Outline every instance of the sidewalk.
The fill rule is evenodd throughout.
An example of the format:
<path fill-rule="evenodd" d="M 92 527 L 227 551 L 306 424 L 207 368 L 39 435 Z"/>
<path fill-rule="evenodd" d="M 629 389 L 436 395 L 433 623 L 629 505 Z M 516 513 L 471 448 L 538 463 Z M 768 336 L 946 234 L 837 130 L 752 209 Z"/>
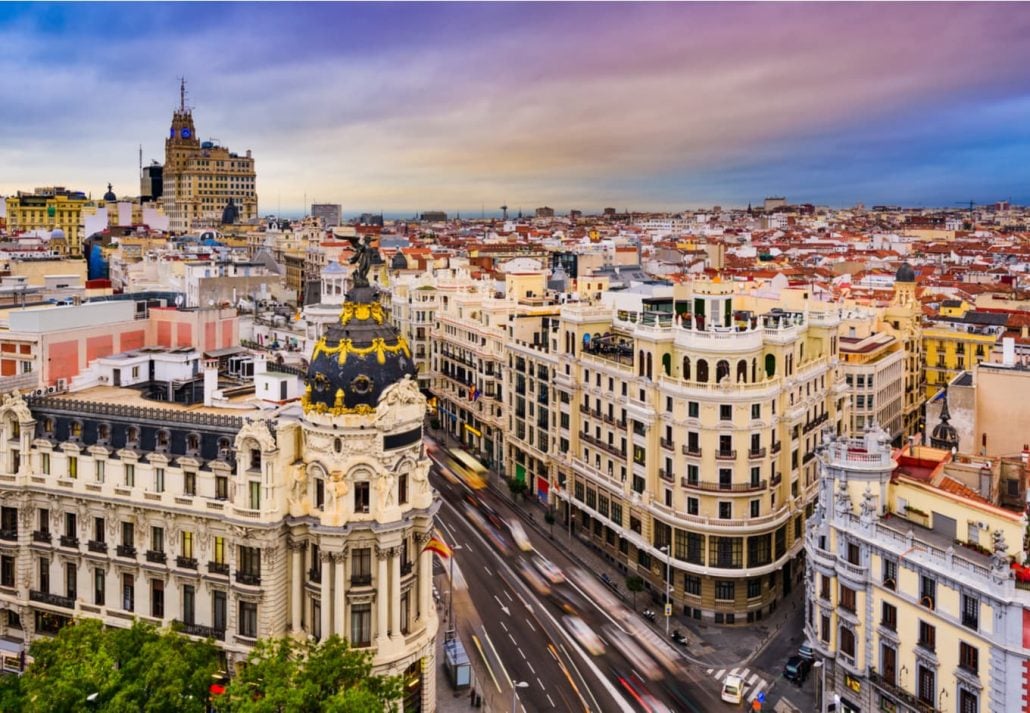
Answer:
<path fill-rule="evenodd" d="M 787 620 L 802 604 L 802 591 L 799 586 L 785 599 L 780 601 L 775 611 L 761 621 L 745 626 L 719 626 L 698 621 L 674 614 L 671 618 L 670 629 L 679 629 L 687 639 L 687 660 L 702 666 L 721 668 L 750 666 L 755 658 L 779 631 Z M 559 520 L 554 523 L 553 529 L 545 523 L 545 507 L 530 497 L 514 504 L 510 492 L 501 489 L 505 482 L 497 476 L 490 480 L 492 492 L 510 505 L 527 524 L 545 537 L 550 537 L 553 544 L 585 570 L 599 576 L 606 575 L 619 586 L 617 592 L 629 606 L 633 607 L 633 594 L 625 589 L 625 576 L 612 560 L 587 540 L 580 538 L 578 530 L 570 537 L 566 524 Z M 664 636 L 664 619 L 660 613 L 660 604 L 653 604 L 648 590 L 637 593 L 637 611 L 649 606 L 660 614 L 652 627 Z"/>
<path fill-rule="evenodd" d="M 436 696 L 438 713 L 459 713 L 503 711 L 507 697 L 499 694 L 486 672 L 482 658 L 472 639 L 472 634 L 482 628 L 482 621 L 466 590 L 456 590 L 454 604 L 455 634 L 464 647 L 472 668 L 472 690 L 455 691 L 452 687 L 444 669 L 444 644 L 450 624 L 447 620 L 448 615 L 447 598 L 449 594 L 448 575 L 438 573 L 434 578 L 434 585 L 442 596 L 436 605 L 440 623 L 436 644 Z M 481 697 L 482 703 L 478 709 L 473 706 L 471 694 L 473 690 Z"/>

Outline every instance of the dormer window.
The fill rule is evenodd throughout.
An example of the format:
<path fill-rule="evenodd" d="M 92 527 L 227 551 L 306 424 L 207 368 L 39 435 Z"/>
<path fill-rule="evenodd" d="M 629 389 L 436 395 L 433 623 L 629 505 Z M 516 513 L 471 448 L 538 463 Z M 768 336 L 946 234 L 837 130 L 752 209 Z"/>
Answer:
<path fill-rule="evenodd" d="M 199 454 L 200 448 L 200 435 L 196 433 L 191 433 L 187 435 L 186 442 L 186 451 L 187 455 L 195 455 Z"/>
<path fill-rule="evenodd" d="M 170 432 L 166 429 L 161 429 L 157 432 L 156 441 L 156 447 L 158 451 L 167 451 L 170 443 Z"/>
<path fill-rule="evenodd" d="M 82 434 L 82 422 L 78 420 L 73 420 L 70 425 L 70 429 L 69 433 L 72 440 L 81 440 Z"/>
<path fill-rule="evenodd" d="M 97 443 L 101 445 L 105 445 L 109 443 L 110 439 L 110 424 L 102 423 L 97 426 Z"/>
<path fill-rule="evenodd" d="M 51 417 L 46 417 L 42 423 L 42 428 L 45 435 L 50 436 L 54 435 L 55 425 L 55 420 Z"/>
<path fill-rule="evenodd" d="M 261 464 L 261 452 L 259 448 L 251 448 L 249 452 L 250 453 L 249 466 L 249 470 L 259 471 Z"/>
<path fill-rule="evenodd" d="M 231 444 L 230 439 L 223 437 L 218 439 L 218 452 L 217 459 L 220 460 L 225 461 L 229 460 L 231 452 Z"/>
<path fill-rule="evenodd" d="M 126 448 L 139 448 L 140 431 L 138 427 L 134 426 L 127 427 L 126 436 Z"/>

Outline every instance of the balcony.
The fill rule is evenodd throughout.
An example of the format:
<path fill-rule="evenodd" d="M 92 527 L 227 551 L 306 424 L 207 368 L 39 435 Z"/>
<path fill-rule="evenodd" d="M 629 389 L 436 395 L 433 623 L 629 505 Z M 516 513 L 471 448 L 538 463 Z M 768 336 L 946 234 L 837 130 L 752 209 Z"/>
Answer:
<path fill-rule="evenodd" d="M 358 575 L 351 575 L 351 586 L 370 586 L 372 582 L 372 578 L 371 574 L 362 574 Z"/>
<path fill-rule="evenodd" d="M 2 529 L 0 532 L 0 540 L 11 541 L 17 541 L 18 537 L 18 533 L 17 529 Z"/>
<path fill-rule="evenodd" d="M 322 569 L 319 567 L 313 567 L 308 570 L 308 581 L 315 583 L 321 583 L 322 579 Z"/>
<path fill-rule="evenodd" d="M 261 583 L 261 578 L 260 574 L 245 572 L 238 570 L 237 569 L 235 577 L 236 582 L 246 585 L 255 586 L 259 586 Z"/>
<path fill-rule="evenodd" d="M 815 457 L 815 453 L 810 451 L 803 456 L 802 460 L 802 464 L 807 464 Z"/>
<path fill-rule="evenodd" d="M 732 460 L 736 459 L 737 453 L 736 449 L 721 449 L 716 451 L 715 456 L 717 460 Z"/>
<path fill-rule="evenodd" d="M 32 532 L 32 538 L 34 542 L 48 544 L 52 544 L 52 534 L 48 531 L 37 530 Z"/>
<path fill-rule="evenodd" d="M 176 564 L 179 568 L 196 570 L 198 567 L 198 561 L 194 558 L 180 556 L 176 558 Z"/>
<path fill-rule="evenodd" d="M 692 481 L 686 478 L 681 478 L 681 487 L 710 492 L 731 492 L 742 493 L 760 491 L 766 489 L 768 484 L 766 480 L 744 483 L 726 483 L 718 481 L 708 481 L 700 480 Z"/>
<path fill-rule="evenodd" d="M 413 562 L 401 562 L 400 566 L 400 570 L 401 576 L 406 576 L 411 574 L 413 570 Z"/>
<path fill-rule="evenodd" d="M 683 445 L 681 449 L 683 455 L 690 456 L 699 457 L 703 454 L 700 446 L 695 446 Z"/>
<path fill-rule="evenodd" d="M 674 450 L 674 445 L 672 441 L 664 438 L 660 438 L 660 444 L 662 448 L 672 451 Z"/>
<path fill-rule="evenodd" d="M 748 459 L 755 459 L 764 458 L 767 452 L 765 446 L 757 449 L 749 449 L 748 454 Z"/>
<path fill-rule="evenodd" d="M 137 553 L 136 548 L 130 545 L 118 545 L 116 549 L 117 556 L 128 558 L 135 558 Z"/>
<path fill-rule="evenodd" d="M 216 575 L 228 576 L 230 572 L 229 564 L 209 561 L 208 566 L 208 570 L 209 574 Z"/>
<path fill-rule="evenodd" d="M 78 538 L 74 536 L 62 535 L 59 540 L 60 546 L 70 548 L 77 548 L 79 544 Z"/>
<path fill-rule="evenodd" d="M 50 605 L 71 609 L 75 609 L 75 599 L 47 592 L 43 592 L 35 590 L 30 590 L 30 600 Z"/>
<path fill-rule="evenodd" d="M 770 481 L 770 486 L 776 486 L 782 482 L 782 473 L 777 472 Z"/>
<path fill-rule="evenodd" d="M 891 696 L 898 699 L 908 706 L 922 713 L 940 713 L 939 709 L 918 699 L 911 693 L 897 685 L 895 677 L 892 675 L 888 677 L 881 675 L 876 669 L 871 667 L 868 674 L 868 678 L 871 683 Z"/>
<path fill-rule="evenodd" d="M 779 453 L 782 447 L 782 442 L 777 441 L 771 445 L 771 454 L 775 454 Z"/>
<path fill-rule="evenodd" d="M 89 540 L 87 546 L 90 552 L 106 554 L 108 550 L 106 542 L 94 540 Z"/>
<path fill-rule="evenodd" d="M 185 623 L 179 620 L 175 620 L 176 628 L 183 634 L 205 638 L 209 638 L 221 641 L 224 641 L 225 635 L 225 630 L 202 625 Z"/>

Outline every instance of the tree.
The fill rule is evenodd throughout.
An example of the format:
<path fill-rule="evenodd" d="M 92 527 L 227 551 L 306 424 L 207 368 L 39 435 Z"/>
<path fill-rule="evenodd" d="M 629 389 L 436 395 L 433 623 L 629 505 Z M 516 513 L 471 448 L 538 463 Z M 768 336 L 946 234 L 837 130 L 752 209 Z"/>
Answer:
<path fill-rule="evenodd" d="M 625 583 L 628 590 L 633 593 L 633 607 L 636 611 L 636 596 L 638 592 L 643 591 L 644 587 L 644 580 L 639 575 L 630 575 L 626 577 Z"/>
<path fill-rule="evenodd" d="M 86 709 L 86 697 L 97 693 L 92 709 L 114 713 L 137 711 L 160 713 L 179 711 L 187 713 L 204 713 L 211 674 L 219 668 L 218 651 L 212 643 L 194 641 L 175 632 L 161 631 L 152 626 L 136 621 L 130 629 L 107 628 L 97 619 L 81 619 L 63 627 L 55 637 L 34 640 L 29 651 L 34 661 L 20 678 L 16 691 L 10 686 L 0 687 L 0 709 L 38 713 Z"/>
<path fill-rule="evenodd" d="M 528 486 L 524 479 L 511 478 L 508 482 L 509 489 L 514 499 L 521 495 L 522 497 L 527 492 Z"/>
<path fill-rule="evenodd" d="M 259 641 L 248 657 L 247 664 L 239 675 L 230 681 L 224 694 L 214 700 L 216 710 L 234 713 L 275 713 L 279 711 L 302 713 L 379 713 L 401 699 L 403 691 L 400 677 L 372 676 L 372 653 L 351 648 L 346 641 L 334 635 L 322 642 L 299 642 L 288 637 Z"/>

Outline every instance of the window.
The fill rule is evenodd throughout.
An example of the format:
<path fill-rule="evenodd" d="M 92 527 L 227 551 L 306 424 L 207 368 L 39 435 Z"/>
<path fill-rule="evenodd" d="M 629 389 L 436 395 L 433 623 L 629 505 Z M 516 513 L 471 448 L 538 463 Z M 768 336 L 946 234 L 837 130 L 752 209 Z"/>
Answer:
<path fill-rule="evenodd" d="M 978 674 L 978 656 L 979 652 L 977 648 L 970 645 L 965 642 L 960 642 L 959 661 L 959 666 L 964 669 L 974 674 Z"/>
<path fill-rule="evenodd" d="M 830 639 L 830 616 L 824 614 L 821 618 L 821 624 L 820 637 L 823 643 L 829 644 Z"/>
<path fill-rule="evenodd" d="M 95 481 L 98 483 L 105 483 L 105 462 L 101 460 L 97 460 L 95 463 Z"/>
<path fill-rule="evenodd" d="M 839 606 L 845 610 L 854 613 L 856 608 L 856 594 L 854 590 L 842 585 L 840 587 L 840 593 Z"/>
<path fill-rule="evenodd" d="M 215 475 L 215 498 L 218 500 L 227 500 L 228 496 L 228 480 L 227 476 L 221 475 Z"/>
<path fill-rule="evenodd" d="M 750 517 L 756 518 L 760 516 L 760 499 L 755 499 L 750 501 Z"/>
<path fill-rule="evenodd" d="M 920 604 L 932 610 L 935 608 L 936 581 L 926 575 L 920 577 Z"/>
<path fill-rule="evenodd" d="M 124 466 L 124 483 L 125 487 L 134 487 L 135 479 L 135 465 L 127 462 Z"/>
<path fill-rule="evenodd" d="M 887 602 L 882 602 L 882 609 L 881 626 L 891 631 L 897 631 L 897 608 L 893 605 Z"/>
<path fill-rule="evenodd" d="M 978 598 L 963 594 L 962 597 L 962 625 L 975 631 L 978 629 L 979 609 L 980 604 Z"/>
<path fill-rule="evenodd" d="M 164 477 L 165 473 L 164 468 L 154 468 L 154 492 L 160 493 L 164 492 Z"/>
<path fill-rule="evenodd" d="M 685 594 L 695 596 L 700 596 L 701 592 L 701 581 L 699 577 L 689 575 L 685 575 L 684 580 L 684 590 Z"/>
<path fill-rule="evenodd" d="M 72 513 L 65 513 L 65 531 L 64 533 L 65 537 L 71 539 L 76 538 L 77 522 L 76 514 Z"/>
<path fill-rule="evenodd" d="M 720 501 L 718 504 L 719 519 L 732 519 L 732 503 L 728 501 Z"/>
<path fill-rule="evenodd" d="M 239 635 L 244 637 L 257 638 L 257 603 L 245 601 L 239 601 Z"/>
<path fill-rule="evenodd" d="M 408 478 L 407 474 L 402 474 L 398 479 L 398 503 L 405 506 L 408 502 Z"/>
<path fill-rule="evenodd" d="M 50 587 L 50 559 L 41 556 L 38 565 L 39 592 L 49 593 Z"/>
<path fill-rule="evenodd" d="M 134 576 L 130 574 L 123 574 L 122 579 L 122 609 L 130 612 L 134 611 Z"/>
<path fill-rule="evenodd" d="M 164 529 L 161 527 L 151 527 L 151 545 L 150 549 L 155 552 L 164 552 Z"/>
<path fill-rule="evenodd" d="M 220 590 L 216 590 L 212 592 L 212 627 L 215 631 L 225 632 L 227 624 L 227 597 L 225 592 Z"/>
<path fill-rule="evenodd" d="M 99 543 L 103 543 L 106 542 L 105 526 L 105 519 L 101 517 L 94 517 L 94 521 L 93 540 Z"/>
<path fill-rule="evenodd" d="M 742 568 L 743 548 L 742 537 L 729 537 L 709 536 L 709 562 L 711 566 L 725 568 Z"/>
<path fill-rule="evenodd" d="M 13 556 L 9 555 L 0 556 L 0 586 L 7 587 L 15 587 L 15 560 Z"/>
<path fill-rule="evenodd" d="M 687 497 L 687 513 L 690 515 L 695 515 L 695 516 L 699 514 L 699 502 L 698 498 L 692 497 Z"/>
<path fill-rule="evenodd" d="M 699 418 L 699 403 L 691 400 L 688 404 L 688 417 L 693 418 Z"/>
<path fill-rule="evenodd" d="M 103 606 L 105 602 L 106 576 L 105 570 L 99 567 L 94 570 L 94 604 L 98 606 Z"/>
<path fill-rule="evenodd" d="M 917 694 L 919 701 L 923 702 L 934 708 L 936 699 L 935 682 L 935 671 L 921 664 L 918 667 L 918 690 Z"/>
<path fill-rule="evenodd" d="M 183 475 L 184 481 L 184 494 L 188 496 L 196 496 L 196 473 L 193 471 L 184 471 Z"/>
<path fill-rule="evenodd" d="M 129 522 L 122 522 L 122 545 L 125 547 L 130 548 L 134 546 L 134 534 L 133 523 Z"/>
<path fill-rule="evenodd" d="M 860 565 L 860 550 L 857 544 L 853 543 L 848 543 L 847 548 L 847 561 L 852 564 Z"/>
<path fill-rule="evenodd" d="M 687 484 L 694 486 L 698 485 L 699 479 L 699 465 L 689 464 L 687 467 Z"/>
<path fill-rule="evenodd" d="M 195 612 L 196 608 L 195 597 L 195 587 L 192 585 L 184 585 L 182 595 L 182 620 L 185 624 L 192 625 L 195 623 Z"/>
<path fill-rule="evenodd" d="M 820 574 L 820 597 L 825 600 L 830 600 L 831 594 L 831 578 L 824 574 Z"/>
<path fill-rule="evenodd" d="M 715 600 L 732 601 L 735 596 L 735 582 L 731 580 L 716 580 L 715 585 Z"/>
<path fill-rule="evenodd" d="M 979 713 L 978 698 L 977 694 L 967 689 L 963 688 L 959 690 L 959 706 L 958 713 Z"/>
<path fill-rule="evenodd" d="M 261 572 L 260 556 L 261 552 L 260 548 L 255 547 L 239 546 L 239 571 L 241 574 L 259 577 Z"/>
<path fill-rule="evenodd" d="M 351 566 L 352 578 L 364 578 L 370 581 L 371 575 L 371 548 L 358 548 L 352 551 L 351 560 Z"/>
<path fill-rule="evenodd" d="M 882 579 L 883 585 L 886 589 L 895 590 L 897 585 L 897 563 L 893 560 L 884 558 L 882 562 Z"/>
<path fill-rule="evenodd" d="M 929 651 L 935 651 L 936 639 L 936 634 L 935 627 L 929 624 L 924 621 L 920 621 L 918 631 L 918 645 Z"/>
<path fill-rule="evenodd" d="M 261 485 L 259 481 L 249 481 L 249 509 L 258 510 L 261 508 Z"/>
<path fill-rule="evenodd" d="M 756 420 L 761 419 L 761 404 L 751 404 L 751 419 Z"/>
<path fill-rule="evenodd" d="M 748 598 L 756 598 L 761 596 L 761 578 L 752 578 L 747 580 L 747 594 Z"/>
<path fill-rule="evenodd" d="M 881 643 L 881 675 L 886 682 L 891 685 L 896 685 L 896 669 L 897 653 L 893 646 L 886 643 Z"/>
<path fill-rule="evenodd" d="M 214 544 L 212 556 L 213 560 L 212 561 L 217 564 L 226 564 L 226 554 L 225 541 L 224 537 L 216 536 L 214 539 Z"/>
<path fill-rule="evenodd" d="M 410 629 L 409 622 L 409 610 L 410 590 L 402 593 L 400 600 L 399 614 L 400 616 L 400 628 L 402 634 L 408 634 Z"/>
<path fill-rule="evenodd" d="M 841 626 L 839 634 L 839 646 L 841 653 L 845 654 L 853 659 L 855 655 L 855 636 L 853 631 L 847 627 Z"/>
<path fill-rule="evenodd" d="M 189 531 L 184 531 L 181 533 L 180 554 L 181 557 L 189 559 L 193 559 L 194 555 L 193 541 L 193 533 Z"/>
<path fill-rule="evenodd" d="M 351 615 L 351 632 L 350 643 L 354 646 L 369 646 L 371 642 L 371 604 L 356 604 L 352 606 Z"/>
<path fill-rule="evenodd" d="M 164 594 L 163 581 L 155 579 L 151 581 L 151 616 L 157 618 L 164 619 Z"/>
<path fill-rule="evenodd" d="M 43 474 L 47 475 L 51 474 L 50 454 L 48 453 L 41 453 L 41 469 Z"/>
<path fill-rule="evenodd" d="M 719 408 L 720 415 L 720 419 L 725 421 L 732 420 L 732 405 L 725 404 L 721 404 Z"/>
<path fill-rule="evenodd" d="M 68 456 L 68 477 L 72 479 L 77 479 L 77 474 L 78 458 L 75 456 Z"/>
<path fill-rule="evenodd" d="M 354 484 L 354 511 L 357 513 L 368 513 L 370 506 L 370 484 L 366 481 L 361 481 Z"/>

